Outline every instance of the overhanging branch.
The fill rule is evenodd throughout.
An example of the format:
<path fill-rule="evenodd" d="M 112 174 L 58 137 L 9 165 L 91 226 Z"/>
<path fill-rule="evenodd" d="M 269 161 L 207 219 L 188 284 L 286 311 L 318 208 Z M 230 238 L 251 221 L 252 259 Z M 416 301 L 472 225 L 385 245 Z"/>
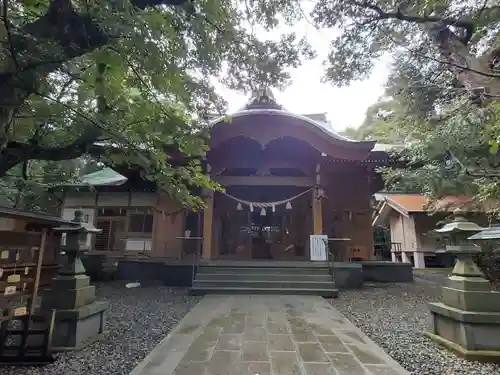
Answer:
<path fill-rule="evenodd" d="M 375 14 L 374 17 L 365 22 L 370 23 L 379 20 L 395 19 L 403 21 L 422 24 L 427 23 L 434 23 L 438 22 L 447 26 L 451 26 L 463 29 L 465 31 L 465 35 L 461 37 L 462 42 L 466 45 L 470 40 L 475 31 L 475 26 L 473 22 L 466 20 L 450 17 L 443 17 L 432 15 L 424 16 L 404 14 L 399 8 L 395 11 L 385 11 L 379 6 L 369 1 L 364 1 L 350 0 L 350 3 L 361 8 L 372 10 Z"/>
<path fill-rule="evenodd" d="M 96 141 L 96 136 L 86 135 L 64 146 L 58 147 L 46 147 L 39 145 L 34 142 L 30 143 L 25 143 L 14 141 L 8 142 L 0 154 L 0 177 L 3 177 L 10 169 L 19 164 L 24 163 L 30 160 L 40 160 L 55 161 L 70 160 L 88 154 L 94 156 L 101 156 L 107 151 L 104 147 L 92 145 Z"/>

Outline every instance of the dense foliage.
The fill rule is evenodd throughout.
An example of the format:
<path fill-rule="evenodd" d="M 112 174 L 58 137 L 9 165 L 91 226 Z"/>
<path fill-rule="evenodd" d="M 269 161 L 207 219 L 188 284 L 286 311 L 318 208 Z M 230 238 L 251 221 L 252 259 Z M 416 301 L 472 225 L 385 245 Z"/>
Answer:
<path fill-rule="evenodd" d="M 56 0 L 48 1 L 4 1 L 2 22 L 0 29 L 0 167 L 0 176 L 8 176 L 3 183 L 15 190 L 16 184 L 9 183 L 28 169 L 37 169 L 24 174 L 28 177 L 55 163 L 44 162 L 67 160 L 89 155 L 110 165 L 127 163 L 145 170 L 147 177 L 154 180 L 172 195 L 191 206 L 201 203 L 189 194 L 188 186 L 211 186 L 195 160 L 181 167 L 172 168 L 170 155 L 177 150 L 188 156 L 200 156 L 206 148 L 206 113 L 225 113 L 225 101 L 214 92 L 214 77 L 232 88 L 247 91 L 261 84 L 282 87 L 288 83 L 289 75 L 286 69 L 313 55 L 306 43 L 296 39 L 294 34 L 284 34 L 274 40 L 261 40 L 244 27 L 244 23 L 258 16 L 240 8 L 238 2 L 219 0 L 195 1 L 85 1 Z M 271 27 L 275 22 L 275 16 L 266 16 L 261 25 Z"/>
<path fill-rule="evenodd" d="M 415 183 L 433 187 L 437 191 L 445 190 L 447 183 L 433 180 L 441 151 L 451 149 L 457 157 L 475 161 L 489 141 L 493 150 L 497 148 L 497 104 L 489 104 L 500 97 L 499 45 L 500 8 L 494 0 L 436 0 L 426 1 L 366 0 L 339 0 L 311 2 L 298 0 L 120 0 L 116 1 L 78 0 L 3 0 L 0 27 L 0 176 L 20 175 L 29 186 L 26 177 L 34 175 L 57 162 L 87 155 L 110 164 L 129 163 L 141 168 L 163 188 L 188 205 L 201 203 L 189 194 L 188 185 L 212 187 L 194 160 L 181 168 L 173 168 L 170 157 L 175 149 L 192 156 L 202 155 L 206 146 L 206 114 L 225 111 L 225 102 L 214 92 L 214 78 L 234 89 L 248 91 L 261 84 L 281 88 L 290 82 L 288 70 L 313 55 L 306 41 L 297 39 L 294 34 L 275 35 L 272 41 L 257 37 L 253 29 L 272 31 L 281 24 L 296 25 L 300 22 L 310 22 L 331 36 L 331 48 L 326 64 L 325 79 L 340 87 L 367 76 L 377 58 L 386 53 L 394 54 L 396 62 L 388 87 L 387 100 L 373 107 L 357 137 L 375 136 L 385 142 L 412 140 L 410 157 L 426 161 L 427 167 L 419 170 Z M 496 194 L 496 178 L 487 177 L 488 183 L 481 185 L 461 168 L 456 185 L 479 196 Z M 3 182 L 9 189 L 16 188 L 8 181 L 16 178 L 8 177 Z M 479 104 L 482 108 L 470 107 L 471 103 Z"/>

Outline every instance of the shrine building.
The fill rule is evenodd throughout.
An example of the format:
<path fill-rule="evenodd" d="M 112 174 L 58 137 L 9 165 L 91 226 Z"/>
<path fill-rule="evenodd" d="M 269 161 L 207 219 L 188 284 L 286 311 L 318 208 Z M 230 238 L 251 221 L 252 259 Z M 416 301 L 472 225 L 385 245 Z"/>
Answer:
<path fill-rule="evenodd" d="M 84 177 L 84 183 L 65 188 L 64 218 L 72 218 L 76 209 L 83 210 L 86 218 L 103 231 L 88 244 L 92 251 L 128 255 L 147 253 L 149 258 L 180 259 L 195 253 L 208 260 L 258 261 L 303 261 L 325 259 L 326 245 L 336 260 L 368 260 L 373 258 L 372 211 L 372 195 L 383 188 L 383 181 L 375 168 L 393 163 L 384 145 L 378 145 L 373 141 L 354 141 L 335 133 L 323 115 L 299 115 L 285 109 L 278 104 L 269 90 L 260 90 L 241 111 L 212 121 L 209 148 L 203 163 L 207 175 L 223 187 L 223 191 L 201 191 L 206 207 L 202 213 L 187 212 L 165 193 L 157 190 L 152 182 L 143 180 L 136 171 L 107 169 Z"/>

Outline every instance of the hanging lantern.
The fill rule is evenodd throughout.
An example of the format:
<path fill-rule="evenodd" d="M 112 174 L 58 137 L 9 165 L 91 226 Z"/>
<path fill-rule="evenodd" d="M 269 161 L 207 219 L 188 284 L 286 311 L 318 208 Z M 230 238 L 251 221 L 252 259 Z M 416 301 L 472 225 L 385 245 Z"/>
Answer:
<path fill-rule="evenodd" d="M 285 209 L 287 210 L 291 210 L 292 208 L 291 202 L 290 201 L 286 203 Z"/>
<path fill-rule="evenodd" d="M 266 216 L 266 212 L 265 208 L 262 208 L 260 214 L 260 216 Z"/>
<path fill-rule="evenodd" d="M 242 211 L 243 208 L 241 203 L 239 201 L 236 208 L 237 211 Z"/>

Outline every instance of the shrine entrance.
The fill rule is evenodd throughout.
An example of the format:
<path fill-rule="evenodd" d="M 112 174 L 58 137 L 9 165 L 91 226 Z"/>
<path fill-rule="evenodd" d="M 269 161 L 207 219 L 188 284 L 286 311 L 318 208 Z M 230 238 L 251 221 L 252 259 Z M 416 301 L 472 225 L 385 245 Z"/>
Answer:
<path fill-rule="evenodd" d="M 219 193 L 215 194 L 214 211 L 214 245 L 217 259 L 244 260 L 307 260 L 309 235 L 312 229 L 312 221 L 309 213 L 312 196 L 312 189 L 288 186 L 282 187 L 245 187 L 241 186 L 228 189 L 226 193 Z"/>
<path fill-rule="evenodd" d="M 275 212 L 266 213 L 266 216 L 261 216 L 260 212 L 255 211 L 250 213 L 251 227 L 251 255 L 252 259 L 272 259 L 271 246 L 273 238 L 273 234 L 277 234 L 282 231 L 282 227 L 278 224 L 280 221 Z"/>

